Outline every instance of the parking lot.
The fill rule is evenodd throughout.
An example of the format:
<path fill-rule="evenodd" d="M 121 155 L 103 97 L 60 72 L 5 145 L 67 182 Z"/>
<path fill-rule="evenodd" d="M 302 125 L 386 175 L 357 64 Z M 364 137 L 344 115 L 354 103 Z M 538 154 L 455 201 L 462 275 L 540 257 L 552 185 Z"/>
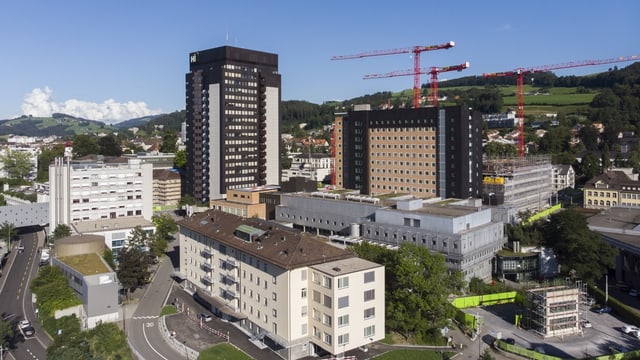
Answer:
<path fill-rule="evenodd" d="M 463 310 L 469 314 L 478 315 L 482 318 L 481 336 L 484 343 L 489 344 L 497 337 L 514 339 L 517 346 L 530 349 L 543 349 L 544 354 L 566 358 L 583 358 L 608 354 L 614 349 L 621 352 L 640 349 L 640 340 L 631 334 L 625 334 L 622 330 L 626 323 L 616 317 L 614 313 L 598 314 L 592 311 L 585 312 L 586 319 L 593 325 L 589 328 L 584 328 L 582 333 L 570 336 L 542 338 L 534 333 L 514 326 L 515 315 L 525 310 L 517 304 L 505 304 L 479 308 L 471 308 Z"/>

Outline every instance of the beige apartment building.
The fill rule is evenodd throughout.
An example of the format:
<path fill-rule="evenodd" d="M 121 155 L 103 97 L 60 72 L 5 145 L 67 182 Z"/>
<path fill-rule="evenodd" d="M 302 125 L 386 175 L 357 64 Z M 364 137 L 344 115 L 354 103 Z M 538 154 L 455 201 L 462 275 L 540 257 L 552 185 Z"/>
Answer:
<path fill-rule="evenodd" d="M 384 338 L 385 318 L 385 279 L 384 266 L 356 257 L 352 253 L 330 245 L 318 237 L 279 226 L 273 223 L 253 218 L 244 218 L 215 210 L 210 210 L 180 221 L 180 276 L 184 278 L 185 288 L 194 292 L 198 299 L 209 305 L 214 314 L 237 324 L 265 343 L 285 359 L 299 359 L 325 351 L 337 355 Z"/>
<path fill-rule="evenodd" d="M 275 192 L 279 190 L 279 186 L 267 185 L 248 188 L 232 189 L 228 189 L 226 199 L 210 200 L 210 208 L 231 214 L 243 217 L 256 217 L 260 219 L 266 219 L 267 213 L 267 207 L 265 203 L 260 203 L 260 195 L 262 194 Z"/>
<path fill-rule="evenodd" d="M 618 206 L 633 207 L 640 207 L 640 181 L 638 181 L 638 174 L 633 174 L 630 169 L 614 169 L 606 172 L 588 181 L 584 187 L 584 207 L 594 209 L 607 209 Z"/>
<path fill-rule="evenodd" d="M 154 207 L 171 206 L 177 205 L 181 197 L 181 178 L 179 173 L 166 169 L 153 169 L 153 203 Z"/>

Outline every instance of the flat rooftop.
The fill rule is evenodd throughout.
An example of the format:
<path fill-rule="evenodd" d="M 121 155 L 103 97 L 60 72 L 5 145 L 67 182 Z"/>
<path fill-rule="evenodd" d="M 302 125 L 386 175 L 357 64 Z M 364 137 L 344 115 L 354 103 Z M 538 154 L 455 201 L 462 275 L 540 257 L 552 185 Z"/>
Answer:
<path fill-rule="evenodd" d="M 312 266 L 314 268 L 327 274 L 334 276 L 338 276 L 346 274 L 353 273 L 366 270 L 375 268 L 380 267 L 380 265 L 367 260 L 356 257 L 352 258 L 333 261 Z"/>
<path fill-rule="evenodd" d="M 58 258 L 58 260 L 79 272 L 83 275 L 88 276 L 92 275 L 108 273 L 113 272 L 105 264 L 102 259 L 99 255 L 95 253 L 85 254 L 70 256 L 62 257 Z"/>
<path fill-rule="evenodd" d="M 123 230 L 135 228 L 137 226 L 144 228 L 154 226 L 152 222 L 147 220 L 140 216 L 133 217 L 123 217 L 115 219 L 103 219 L 83 221 L 74 222 L 70 225 L 75 229 L 75 231 L 81 234 L 102 231 L 119 230 Z"/>

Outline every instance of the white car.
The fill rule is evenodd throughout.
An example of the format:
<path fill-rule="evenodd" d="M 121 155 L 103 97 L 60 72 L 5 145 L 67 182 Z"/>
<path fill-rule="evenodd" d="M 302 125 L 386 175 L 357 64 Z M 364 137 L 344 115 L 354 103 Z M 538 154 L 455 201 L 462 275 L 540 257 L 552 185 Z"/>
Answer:
<path fill-rule="evenodd" d="M 622 327 L 622 331 L 627 334 L 637 333 L 640 332 L 640 330 L 638 327 L 631 325 L 626 325 Z"/>
<path fill-rule="evenodd" d="M 581 323 L 582 327 L 585 328 L 592 328 L 592 323 L 591 325 L 590 321 L 586 320 L 582 320 Z"/>
<path fill-rule="evenodd" d="M 31 324 L 29 320 L 25 319 L 19 322 L 19 328 L 22 329 L 26 328 L 31 326 Z"/>

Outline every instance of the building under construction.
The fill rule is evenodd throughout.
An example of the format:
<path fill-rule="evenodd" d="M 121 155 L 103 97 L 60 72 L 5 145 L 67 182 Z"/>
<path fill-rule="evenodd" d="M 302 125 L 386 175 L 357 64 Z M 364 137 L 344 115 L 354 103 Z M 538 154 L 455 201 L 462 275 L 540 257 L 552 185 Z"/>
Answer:
<path fill-rule="evenodd" d="M 521 157 L 483 157 L 483 204 L 493 206 L 504 205 L 514 208 L 516 212 L 529 211 L 537 212 L 547 207 L 552 193 L 551 174 L 552 169 L 550 156 L 544 155 Z"/>
<path fill-rule="evenodd" d="M 523 325 L 530 330 L 545 338 L 550 337 L 574 334 L 581 332 L 581 320 L 584 316 L 581 311 L 582 298 L 585 298 L 586 292 L 581 286 L 573 287 L 563 285 L 559 286 L 554 286 L 530 289 L 526 291 L 526 314 L 523 320 Z"/>

